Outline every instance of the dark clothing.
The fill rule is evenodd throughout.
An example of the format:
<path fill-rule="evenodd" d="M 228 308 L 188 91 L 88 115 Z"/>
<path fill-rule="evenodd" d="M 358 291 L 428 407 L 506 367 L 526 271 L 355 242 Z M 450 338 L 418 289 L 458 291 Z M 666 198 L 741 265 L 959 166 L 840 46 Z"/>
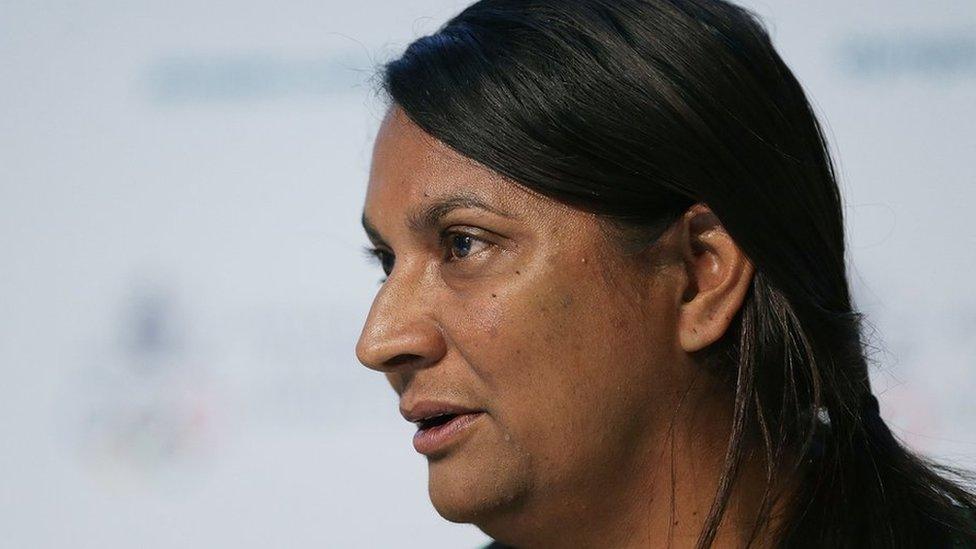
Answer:
<path fill-rule="evenodd" d="M 932 549 L 976 549 L 976 544 L 968 540 L 962 535 L 958 535 L 955 540 L 947 544 L 938 543 L 938 545 L 932 546 Z M 493 541 L 481 549 L 516 549 L 515 547 L 509 546 L 501 543 L 497 541 Z M 973 530 L 976 531 L 976 517 L 972 517 Z"/>
<path fill-rule="evenodd" d="M 950 545 L 943 548 L 937 548 L 940 549 L 976 549 L 976 545 L 972 544 L 972 543 L 962 539 L 958 539 Z M 517 549 L 515 548 L 496 541 L 495 540 L 481 549 Z"/>

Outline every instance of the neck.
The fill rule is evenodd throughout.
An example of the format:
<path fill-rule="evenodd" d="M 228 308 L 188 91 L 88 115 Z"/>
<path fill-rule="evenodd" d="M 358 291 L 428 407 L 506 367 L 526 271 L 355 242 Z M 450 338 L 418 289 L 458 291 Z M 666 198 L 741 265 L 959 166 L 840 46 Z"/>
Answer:
<path fill-rule="evenodd" d="M 620 458 L 611 460 L 603 470 L 594 471 L 578 484 L 549 492 L 523 505 L 504 520 L 505 528 L 483 528 L 494 538 L 520 549 L 551 547 L 657 547 L 694 548 L 706 522 L 723 473 L 731 423 L 730 402 L 709 405 L 699 402 L 679 406 L 673 430 L 650 437 L 618 453 Z M 774 501 L 768 524 L 752 536 L 766 483 L 764 463 L 746 450 L 711 548 L 742 547 L 751 539 L 751 547 L 759 549 L 775 546 L 771 535 L 784 511 L 783 497 Z M 771 495 L 782 487 L 773 485 Z"/>

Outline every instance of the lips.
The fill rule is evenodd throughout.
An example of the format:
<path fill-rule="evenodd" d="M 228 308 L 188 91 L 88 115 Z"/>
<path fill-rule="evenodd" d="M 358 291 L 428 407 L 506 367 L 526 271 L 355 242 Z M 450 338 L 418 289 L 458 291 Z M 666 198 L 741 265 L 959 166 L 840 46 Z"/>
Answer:
<path fill-rule="evenodd" d="M 451 403 L 432 401 L 421 401 L 409 406 L 401 406 L 401 413 L 405 419 L 416 424 L 418 429 L 413 438 L 414 447 L 419 453 L 432 457 L 442 454 L 464 435 L 477 420 L 484 415 L 482 411 Z"/>
<path fill-rule="evenodd" d="M 480 412 L 479 410 L 453 403 L 439 401 L 423 400 L 411 404 L 401 405 L 400 411 L 402 416 L 408 421 L 418 424 L 419 427 L 431 426 L 445 423 L 455 416 L 464 414 Z"/>

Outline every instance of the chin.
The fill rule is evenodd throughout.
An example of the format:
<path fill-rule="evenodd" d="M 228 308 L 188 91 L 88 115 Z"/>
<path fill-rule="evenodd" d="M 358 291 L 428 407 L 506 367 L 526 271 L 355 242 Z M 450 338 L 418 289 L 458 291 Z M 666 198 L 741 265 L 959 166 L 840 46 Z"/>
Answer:
<path fill-rule="evenodd" d="M 431 502 L 439 515 L 450 522 L 480 525 L 487 522 L 492 522 L 495 517 L 509 513 L 516 507 L 525 494 L 529 483 L 522 479 L 526 478 L 525 469 L 516 462 L 484 459 L 486 454 L 479 454 L 480 459 L 467 459 L 462 453 L 429 462 L 428 490 Z"/>

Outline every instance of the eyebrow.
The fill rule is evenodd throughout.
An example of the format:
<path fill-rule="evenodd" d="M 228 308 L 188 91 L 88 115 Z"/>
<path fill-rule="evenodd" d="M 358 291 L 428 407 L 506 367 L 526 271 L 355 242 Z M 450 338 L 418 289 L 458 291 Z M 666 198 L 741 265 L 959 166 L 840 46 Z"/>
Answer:
<path fill-rule="evenodd" d="M 407 215 L 407 225 L 413 232 L 422 232 L 437 225 L 444 217 L 454 210 L 471 208 L 483 210 L 505 218 L 511 219 L 516 216 L 488 204 L 476 195 L 468 193 L 460 193 L 437 198 L 425 207 Z M 364 212 L 361 219 L 362 225 L 369 238 L 375 242 L 384 243 L 383 239 L 376 228 L 369 220 Z"/>

